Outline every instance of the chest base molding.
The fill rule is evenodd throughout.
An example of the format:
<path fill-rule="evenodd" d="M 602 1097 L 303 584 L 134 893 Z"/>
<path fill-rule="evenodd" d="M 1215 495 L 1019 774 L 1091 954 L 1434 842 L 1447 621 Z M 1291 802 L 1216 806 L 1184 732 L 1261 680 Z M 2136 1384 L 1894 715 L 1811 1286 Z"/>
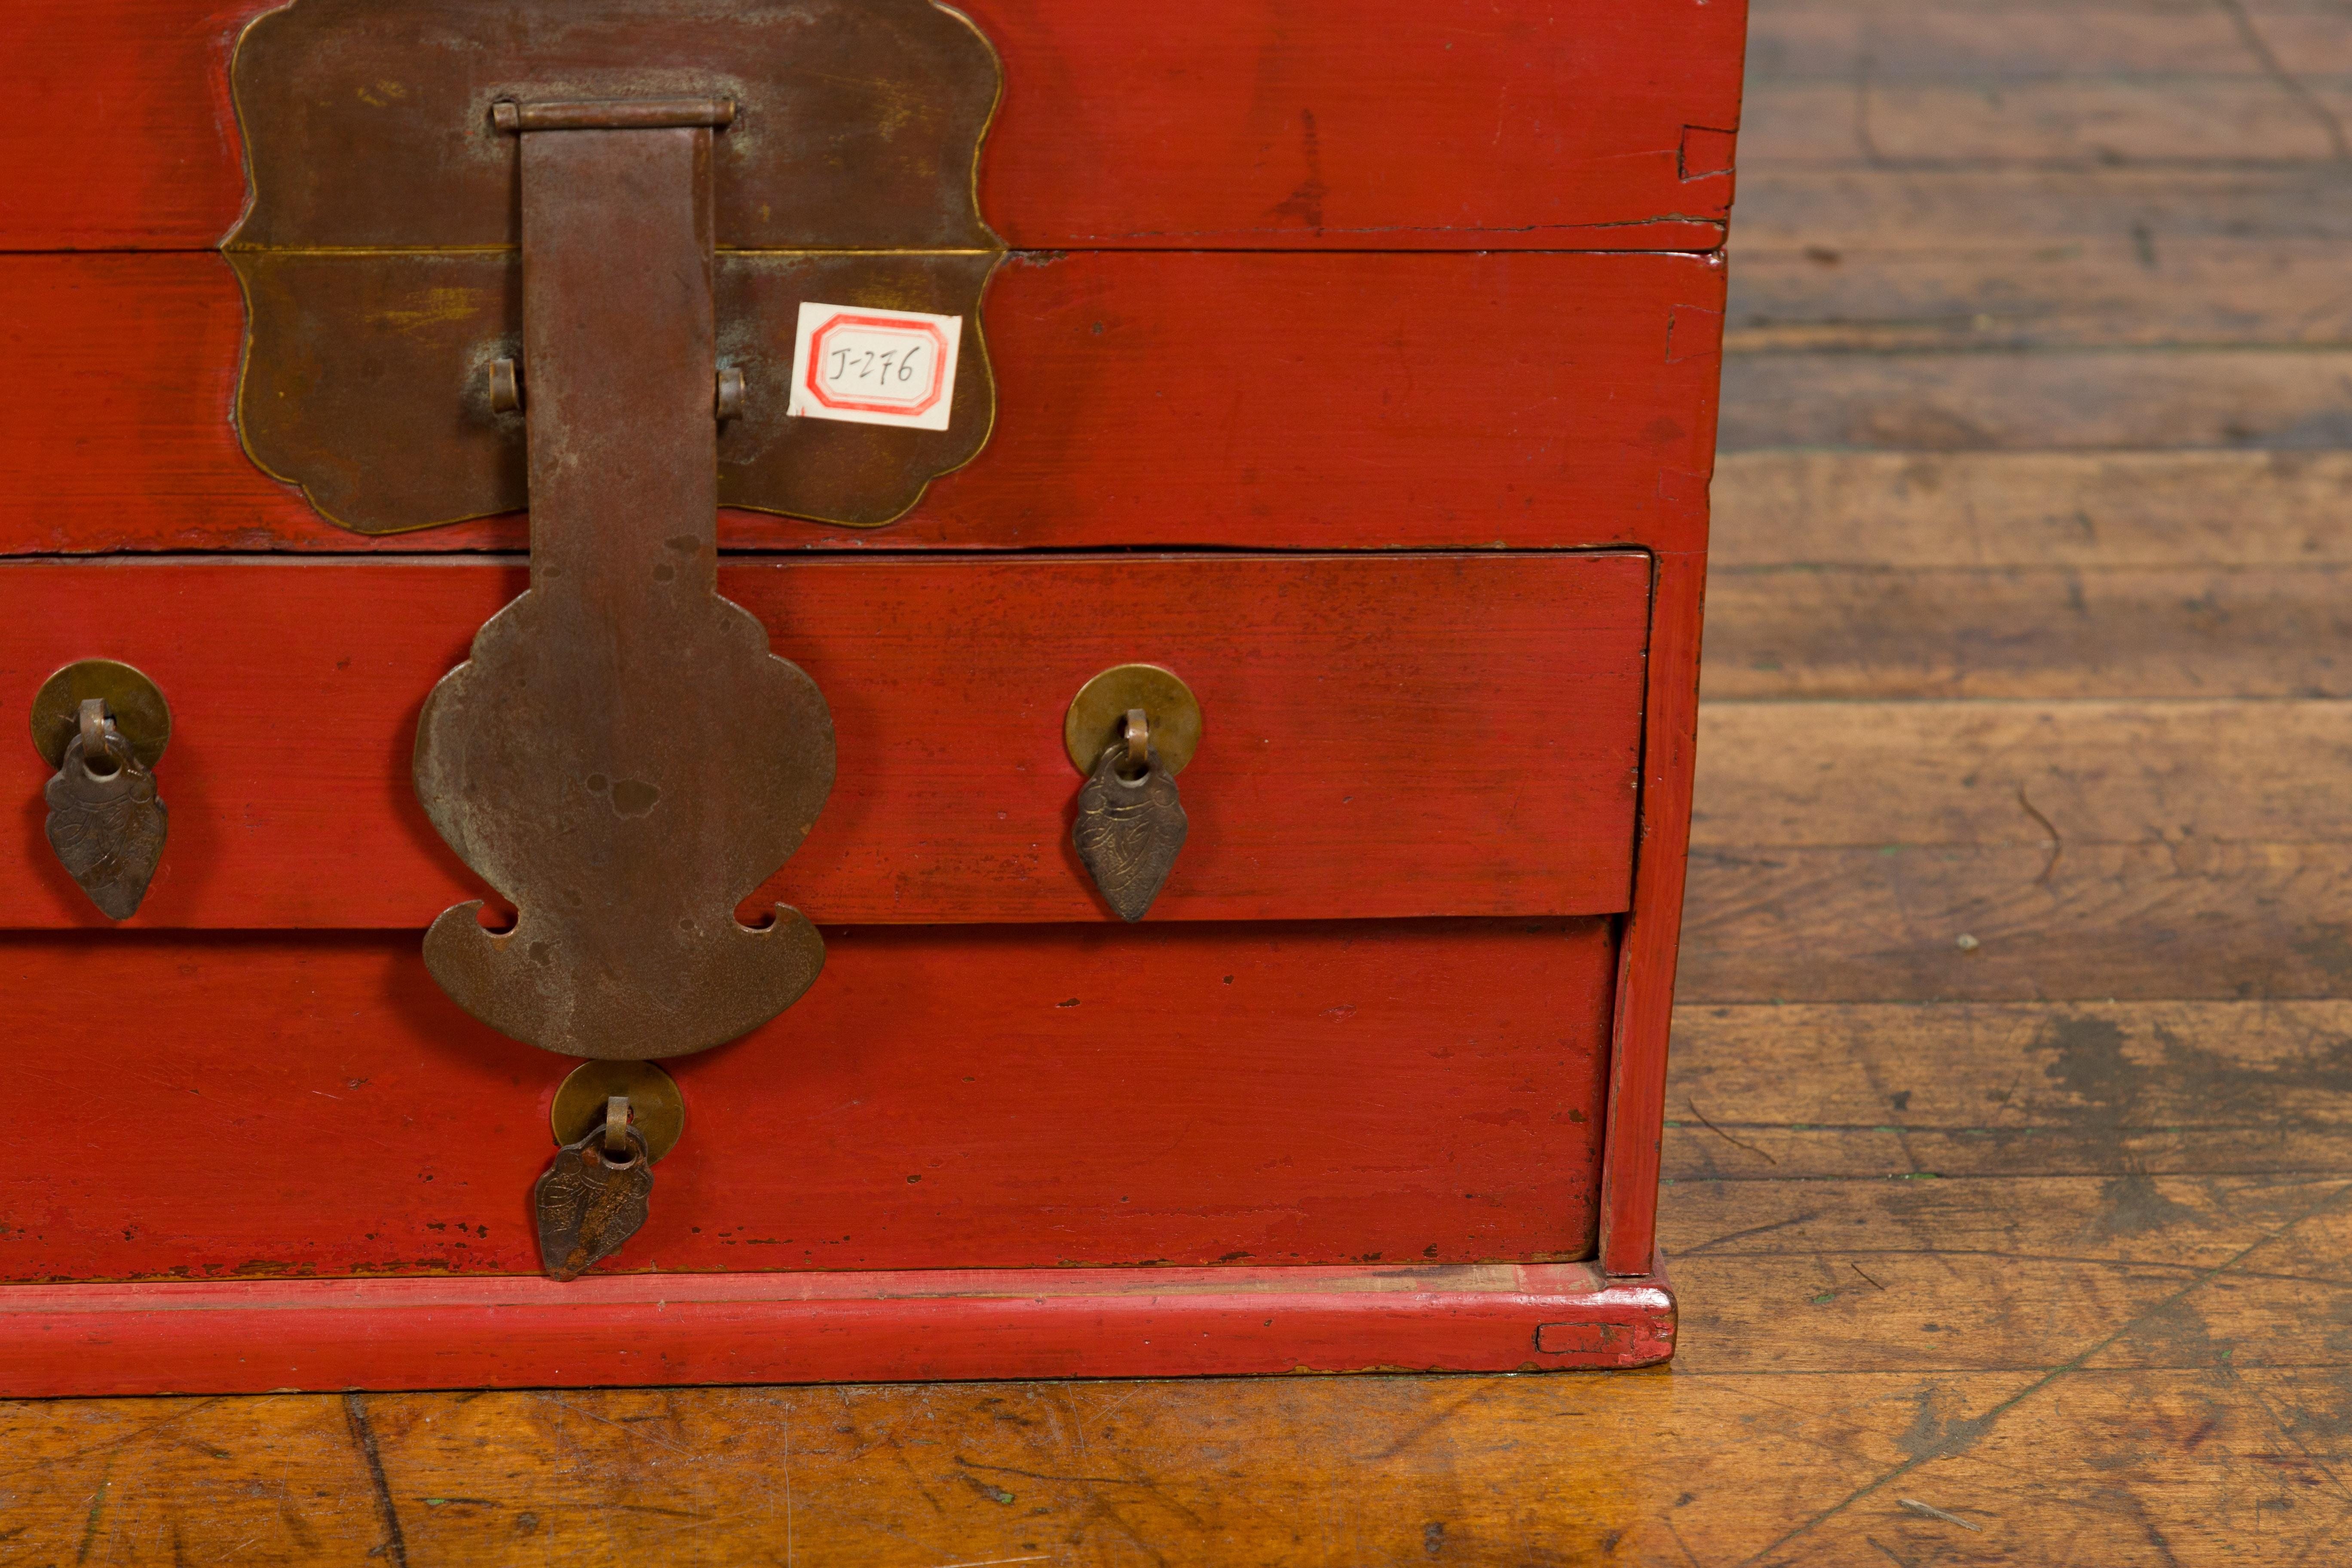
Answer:
<path fill-rule="evenodd" d="M 1676 1305 L 1660 1263 L 1647 1278 L 1609 1279 L 1590 1264 L 703 1274 L 588 1278 L 563 1286 L 536 1277 L 16 1286 L 0 1289 L 0 1396 L 197 1394 L 360 1390 L 1078 1377 L 1153 1377 L 1360 1371 L 1485 1372 L 1625 1368 L 1664 1362 L 1673 1353 Z"/>

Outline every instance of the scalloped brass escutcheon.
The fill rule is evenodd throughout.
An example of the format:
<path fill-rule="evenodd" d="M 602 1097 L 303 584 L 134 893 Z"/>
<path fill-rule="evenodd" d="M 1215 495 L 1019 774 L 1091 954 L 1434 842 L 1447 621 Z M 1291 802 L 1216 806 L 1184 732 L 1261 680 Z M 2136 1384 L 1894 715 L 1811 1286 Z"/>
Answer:
<path fill-rule="evenodd" d="M 914 506 L 931 479 L 972 459 L 993 426 L 993 384 L 980 323 L 982 292 L 1005 247 L 979 215 L 975 170 L 1003 75 L 994 49 L 962 14 L 930 0 L 299 0 L 254 20 L 238 40 L 230 73 L 253 200 L 223 248 L 245 291 L 248 321 L 236 423 L 248 455 L 337 525 L 364 534 L 395 533 L 527 507 L 526 419 L 492 398 L 492 364 L 524 357 L 519 136 L 495 122 L 499 102 L 726 100 L 735 114 L 711 149 L 709 228 L 720 366 L 742 376 L 741 406 L 719 433 L 719 504 L 859 528 L 888 524 Z M 946 430 L 894 427 L 789 416 L 796 317 L 803 301 L 957 316 L 965 320 Z"/>

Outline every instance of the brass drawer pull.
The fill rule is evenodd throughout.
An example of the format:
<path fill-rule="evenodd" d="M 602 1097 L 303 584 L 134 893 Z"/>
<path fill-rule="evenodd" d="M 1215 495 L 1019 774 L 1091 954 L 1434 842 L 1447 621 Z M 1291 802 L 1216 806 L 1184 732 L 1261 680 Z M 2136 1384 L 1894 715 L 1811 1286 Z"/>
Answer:
<path fill-rule="evenodd" d="M 1066 749 L 1086 776 L 1073 829 L 1073 845 L 1107 904 L 1126 921 L 1139 921 L 1155 901 L 1171 872 L 1190 829 L 1173 776 L 1192 757 L 1202 733 L 1202 711 L 1189 687 L 1171 671 L 1151 665 L 1131 664 L 1107 669 L 1086 683 L 1066 715 Z"/>
<path fill-rule="evenodd" d="M 58 770 L 46 787 L 47 837 L 61 864 L 101 911 L 117 921 L 135 914 L 159 865 L 167 835 L 168 816 L 151 770 L 169 742 L 171 722 L 168 706 L 152 680 L 131 667 L 109 659 L 79 660 L 52 675 L 36 696 L 31 720 L 35 743 L 43 758 Z"/>

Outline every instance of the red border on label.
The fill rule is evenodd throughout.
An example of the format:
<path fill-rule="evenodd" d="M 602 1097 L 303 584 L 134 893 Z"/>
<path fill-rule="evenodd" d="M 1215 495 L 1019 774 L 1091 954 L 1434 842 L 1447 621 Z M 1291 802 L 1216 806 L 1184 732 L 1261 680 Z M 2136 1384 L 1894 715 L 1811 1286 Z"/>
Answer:
<path fill-rule="evenodd" d="M 938 403 L 944 392 L 948 347 L 944 333 L 931 322 L 852 314 L 835 314 L 813 330 L 804 386 L 812 398 L 828 408 L 918 417 Z M 826 334 L 838 326 L 876 328 L 907 333 L 927 333 L 935 346 L 935 364 L 929 395 L 915 403 L 881 403 L 830 397 L 819 384 L 818 373 L 824 354 L 824 342 Z"/>

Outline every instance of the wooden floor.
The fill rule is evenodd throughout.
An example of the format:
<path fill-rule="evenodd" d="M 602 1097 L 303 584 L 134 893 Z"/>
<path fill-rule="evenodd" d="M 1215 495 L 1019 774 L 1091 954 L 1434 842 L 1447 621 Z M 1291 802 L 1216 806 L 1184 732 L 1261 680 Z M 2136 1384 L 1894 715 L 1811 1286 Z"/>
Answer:
<path fill-rule="evenodd" d="M 2343 0 L 1758 0 L 1741 176 L 1696 857 L 1668 1135 L 1664 1237 L 1685 1302 L 1680 1360 L 1653 1374 L 114 1401 L 0 1405 L 0 1563 L 271 1562 L 965 1564 L 2116 1564 L 2352 1562 L 2352 8 Z"/>

